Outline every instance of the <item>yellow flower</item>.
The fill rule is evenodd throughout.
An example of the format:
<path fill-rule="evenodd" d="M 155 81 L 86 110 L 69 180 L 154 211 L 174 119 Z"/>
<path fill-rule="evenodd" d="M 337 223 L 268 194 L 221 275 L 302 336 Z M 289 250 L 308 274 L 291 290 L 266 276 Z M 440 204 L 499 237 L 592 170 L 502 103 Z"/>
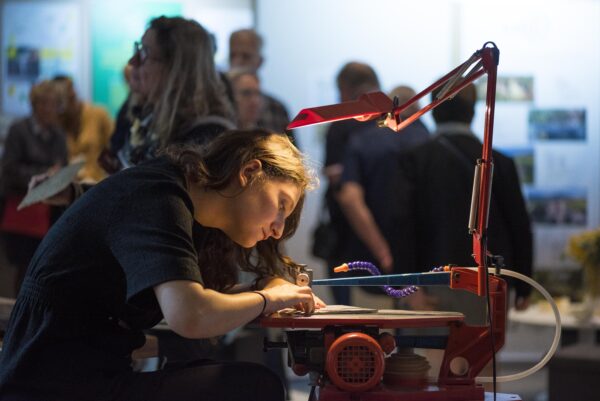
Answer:
<path fill-rule="evenodd" d="M 584 266 L 597 268 L 600 269 L 600 228 L 598 228 L 593 230 L 585 231 L 570 237 L 567 246 L 567 253 Z"/>

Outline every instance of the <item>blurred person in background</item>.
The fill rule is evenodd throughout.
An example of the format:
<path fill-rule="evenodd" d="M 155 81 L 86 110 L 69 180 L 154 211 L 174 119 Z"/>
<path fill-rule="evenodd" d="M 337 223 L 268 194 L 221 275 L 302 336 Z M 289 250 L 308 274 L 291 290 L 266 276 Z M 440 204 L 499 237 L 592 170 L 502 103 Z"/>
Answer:
<path fill-rule="evenodd" d="M 252 70 L 257 74 L 264 61 L 262 54 L 263 43 L 263 39 L 254 29 L 241 29 L 231 33 L 229 44 L 229 62 L 230 70 L 240 69 L 239 68 Z M 257 126 L 271 131 L 281 133 L 286 132 L 293 142 L 294 138 L 292 132 L 285 130 L 290 121 L 288 111 L 281 101 L 261 90 L 262 104 L 261 111 Z"/>
<path fill-rule="evenodd" d="M 475 84 L 470 84 L 451 99 L 445 101 L 431 111 L 437 127 L 431 140 L 409 152 L 401 161 L 401 173 L 409 202 L 397 206 L 409 210 L 410 220 L 398 221 L 397 224 L 410 225 L 415 239 L 416 265 L 411 268 L 417 271 L 428 271 L 434 267 L 451 264 L 467 267 L 475 265 L 472 255 L 472 237 L 468 231 L 474 167 L 481 156 L 482 143 L 471 129 L 477 97 Z M 494 262 L 528 276 L 532 274 L 532 230 L 514 161 L 501 153 L 493 150 L 493 175 L 490 204 L 488 236 L 487 240 L 489 252 L 503 257 L 503 261 L 498 259 Z M 487 314 L 484 299 L 466 291 L 452 291 L 447 288 L 425 287 L 426 292 L 430 296 L 426 303 L 438 309 L 465 313 L 468 324 L 485 324 Z M 516 295 L 514 303 L 517 309 L 527 308 L 531 286 L 517 280 L 511 290 Z M 431 93 L 433 101 L 442 88 L 438 88 Z"/>
<path fill-rule="evenodd" d="M 344 166 L 344 160 L 348 146 L 354 136 L 360 135 L 370 128 L 371 123 L 362 123 L 352 119 L 334 122 L 330 125 L 325 135 L 325 158 L 323 171 L 328 183 L 324 200 L 335 236 L 332 247 L 326 260 L 326 267 L 328 274 L 331 278 L 346 277 L 344 273 L 333 274 L 333 268 L 345 262 L 353 261 L 355 243 L 360 241 L 353 230 L 340 206 L 338 198 Z M 345 64 L 337 74 L 336 81 L 341 102 L 352 101 L 366 93 L 380 90 L 379 80 L 375 71 L 370 65 L 360 62 L 353 61 Z M 350 305 L 350 287 L 333 286 L 332 290 L 335 304 Z"/>
<path fill-rule="evenodd" d="M 119 149 L 123 147 L 125 142 L 129 135 L 133 119 L 133 115 L 140 114 L 138 109 L 142 107 L 144 100 L 140 93 L 140 79 L 138 70 L 128 63 L 123 70 L 123 77 L 128 87 L 129 91 L 127 97 L 118 111 L 114 130 L 110 138 L 110 144 L 109 149 Z"/>
<path fill-rule="evenodd" d="M 232 86 L 236 107 L 238 128 L 245 129 L 256 128 L 258 126 L 263 104 L 263 98 L 260 91 L 260 84 L 259 79 L 254 71 L 247 69 L 236 69 L 228 72 L 227 76 Z"/>
<path fill-rule="evenodd" d="M 78 179 L 82 181 L 97 182 L 106 177 L 106 173 L 97 162 L 102 151 L 108 144 L 114 128 L 114 124 L 107 111 L 103 108 L 81 100 L 78 96 L 71 78 L 64 76 L 58 76 L 53 79 L 59 89 L 61 109 L 60 118 L 61 125 L 66 135 L 70 161 L 85 159 L 85 164 L 78 174 Z"/>
<path fill-rule="evenodd" d="M 372 262 L 385 274 L 412 272 L 405 270 L 414 256 L 413 239 L 404 225 L 395 224 L 394 215 L 406 213 L 406 209 L 399 208 L 397 204 L 405 192 L 404 188 L 398 186 L 394 175 L 398 170 L 400 160 L 408 150 L 427 141 L 430 133 L 420 119 L 416 121 L 398 133 L 379 127 L 373 122 L 365 122 L 362 126 L 366 131 L 351 138 L 345 157 L 338 199 L 346 218 L 359 240 L 354 244 L 349 244 L 353 250 L 352 260 L 362 260 Z M 415 95 L 414 90 L 407 86 L 399 86 L 390 93 L 391 98 L 397 97 L 400 106 Z M 399 116 L 404 119 L 418 111 L 419 107 L 416 102 Z"/>
<path fill-rule="evenodd" d="M 1 228 L 5 242 L 7 259 L 17 270 L 16 280 L 14 285 L 15 293 L 19 290 L 28 265 L 35 251 L 53 220 L 58 217 L 59 210 L 44 204 L 39 204 L 17 211 L 16 207 L 28 191 L 28 184 L 32 176 L 67 165 L 68 155 L 65 136 L 60 126 L 59 111 L 60 90 L 53 81 L 43 81 L 31 87 L 30 100 L 33 115 L 15 122 L 10 126 L 5 143 L 1 161 L 0 196 L 3 200 Z"/>

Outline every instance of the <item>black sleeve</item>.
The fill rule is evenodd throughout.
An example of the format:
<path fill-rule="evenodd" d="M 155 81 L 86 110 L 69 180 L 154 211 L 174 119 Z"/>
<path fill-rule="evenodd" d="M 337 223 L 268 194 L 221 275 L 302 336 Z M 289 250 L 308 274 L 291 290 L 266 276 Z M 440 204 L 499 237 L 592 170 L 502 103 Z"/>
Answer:
<path fill-rule="evenodd" d="M 346 137 L 340 128 L 341 128 L 341 125 L 333 123 L 329 128 L 326 134 L 325 159 L 324 165 L 329 166 L 335 164 L 342 164 L 346 146 Z"/>
<path fill-rule="evenodd" d="M 414 150 L 410 150 L 399 159 L 396 172 L 392 176 L 394 180 L 392 183 L 392 189 L 395 196 L 394 200 L 396 204 L 391 213 L 391 217 L 395 227 L 400 231 L 396 235 L 400 236 L 397 241 L 401 259 L 396 259 L 395 268 L 397 273 L 422 272 L 427 266 L 421 263 L 420 257 L 420 253 L 427 245 L 419 237 L 418 228 L 418 218 L 419 214 L 418 203 L 418 190 L 417 167 L 415 154 Z"/>
<path fill-rule="evenodd" d="M 197 257 L 192 238 L 193 217 L 187 194 L 183 188 L 173 182 L 160 182 L 146 185 L 122 198 L 112 216 L 108 236 L 109 247 L 123 269 L 127 284 L 127 299 L 129 300 L 142 291 L 164 282 L 175 280 L 189 280 L 202 283 Z"/>

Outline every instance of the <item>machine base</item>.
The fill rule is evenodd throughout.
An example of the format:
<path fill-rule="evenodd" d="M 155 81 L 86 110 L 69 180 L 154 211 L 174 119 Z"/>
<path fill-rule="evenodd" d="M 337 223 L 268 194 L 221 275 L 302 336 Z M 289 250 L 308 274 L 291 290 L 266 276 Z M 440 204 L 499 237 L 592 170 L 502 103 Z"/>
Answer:
<path fill-rule="evenodd" d="M 370 391 L 358 393 L 352 393 L 341 391 L 332 385 L 328 385 L 319 389 L 318 394 L 314 401 L 493 401 L 493 394 L 484 392 L 483 387 L 479 385 L 473 386 L 457 386 L 442 388 L 435 386 L 430 386 L 420 389 L 405 389 L 391 388 L 382 384 Z M 518 395 L 496 393 L 496 401 L 522 401 Z"/>

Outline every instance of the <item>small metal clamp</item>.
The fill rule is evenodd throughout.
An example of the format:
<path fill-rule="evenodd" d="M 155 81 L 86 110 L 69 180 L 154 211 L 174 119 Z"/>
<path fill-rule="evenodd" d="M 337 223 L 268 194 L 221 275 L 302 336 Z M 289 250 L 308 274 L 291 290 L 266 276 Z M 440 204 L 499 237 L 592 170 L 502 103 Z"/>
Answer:
<path fill-rule="evenodd" d="M 301 286 L 310 286 L 312 282 L 313 278 L 313 270 L 306 267 L 308 265 L 301 264 L 298 268 L 295 281 L 296 281 L 296 285 Z"/>

